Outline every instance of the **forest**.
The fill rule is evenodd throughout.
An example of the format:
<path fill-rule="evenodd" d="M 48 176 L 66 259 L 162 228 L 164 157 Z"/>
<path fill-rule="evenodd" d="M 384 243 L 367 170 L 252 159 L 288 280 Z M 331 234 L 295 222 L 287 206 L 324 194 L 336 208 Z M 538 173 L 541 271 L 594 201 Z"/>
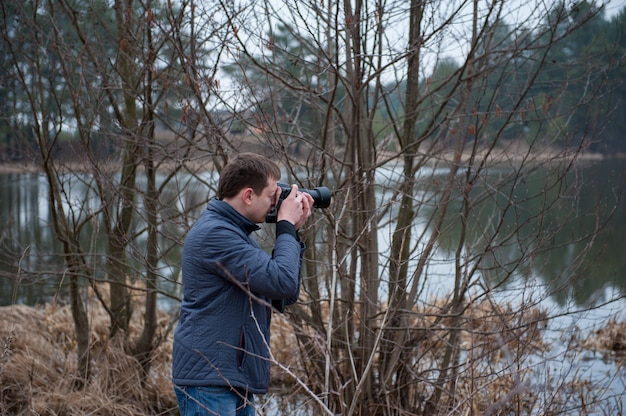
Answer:
<path fill-rule="evenodd" d="M 275 313 L 272 340 L 272 392 L 259 400 L 257 414 L 373 415 L 620 414 L 624 407 L 625 317 L 606 313 L 607 307 L 624 311 L 626 271 L 623 266 L 603 266 L 607 257 L 621 259 L 622 214 L 625 175 L 617 167 L 625 155 L 626 11 L 606 2 L 482 0 L 248 0 L 8 0 L 0 2 L 0 164 L 10 175 L 0 178 L 0 276 L 13 301 L 0 308 L 0 415 L 121 415 L 178 414 L 170 378 L 171 338 L 180 302 L 180 257 L 185 235 L 215 193 L 220 170 L 239 151 L 267 154 L 281 166 L 284 181 L 309 189 L 325 185 L 333 191 L 331 207 L 317 210 L 301 235 L 306 245 L 300 300 L 283 314 Z M 46 285 L 56 290 L 44 304 L 26 305 L 18 298 L 20 288 Z M 270 251 L 274 237 L 273 225 L 264 223 L 257 239 Z M 588 168 L 614 162 L 592 183 Z M 600 365 L 602 373 L 585 374 L 580 362 Z"/>
<path fill-rule="evenodd" d="M 502 117 L 485 125 L 479 135 L 471 134 L 468 140 L 500 136 L 505 140 L 527 140 L 540 132 L 544 135 L 557 138 L 553 143 L 562 146 L 578 145 L 591 135 L 595 138 L 586 144 L 587 150 L 608 155 L 626 152 L 626 145 L 621 133 L 626 129 L 625 86 L 626 19 L 624 9 L 608 18 L 600 7 L 584 0 L 571 7 L 568 18 L 581 27 L 571 33 L 545 32 L 527 22 L 508 22 L 505 15 L 488 22 L 474 47 L 488 61 L 479 64 L 489 66 L 489 77 L 476 86 L 467 111 L 476 114 L 489 114 L 493 102 L 499 115 L 514 113 L 512 120 Z M 5 56 L 2 63 L 0 97 L 0 161 L 18 161 L 30 158 L 36 141 L 29 109 L 23 106 L 27 93 L 13 76 L 9 56 Z M 244 106 L 246 115 L 231 102 L 211 103 L 207 111 L 225 134 L 240 134 L 268 115 L 279 120 L 292 120 L 295 110 L 300 128 L 314 133 L 320 115 L 315 103 L 301 102 L 297 95 L 285 90 L 271 101 L 264 99 L 255 106 Z M 430 131 L 427 122 L 444 125 L 445 111 L 453 109 L 442 107 L 440 103 L 458 100 L 460 91 L 449 84 L 449 77 L 466 70 L 462 58 L 443 49 L 420 73 L 419 86 L 432 91 L 417 110 L 425 114 L 416 121 L 416 142 L 422 129 L 434 138 L 438 133 L 436 127 Z M 271 60 L 273 65 L 286 71 L 288 76 L 307 78 L 314 88 L 324 89 L 315 78 L 320 69 L 316 57 L 316 40 L 309 36 L 293 36 L 292 23 L 280 23 L 262 35 L 271 40 Z M 378 81 L 386 100 L 373 108 L 374 133 L 377 144 L 393 135 L 393 120 L 402 115 L 408 81 L 385 78 Z M 214 75 L 202 81 L 205 88 L 217 87 L 219 83 L 250 84 L 251 93 L 262 93 L 269 82 L 262 69 L 254 67 L 256 56 L 242 56 L 238 61 L 221 63 L 213 69 Z M 178 132 L 187 125 L 185 103 L 176 96 L 159 99 L 155 124 L 162 131 Z M 109 39 L 106 26 L 115 20 L 114 11 L 103 1 L 92 3 L 93 12 L 101 8 L 97 21 L 80 22 L 93 29 L 92 36 L 104 45 L 105 53 L 114 57 L 118 46 Z M 20 40 L 18 12 L 8 2 L 3 11 L 9 38 Z M 65 128 L 58 132 L 60 142 L 79 141 L 72 112 L 67 107 Z M 116 149 L 108 144 L 106 137 L 93 130 L 92 145 L 101 148 L 103 158 Z M 345 100 L 346 91 L 340 83 L 334 91 L 319 94 L 318 100 Z M 549 25 L 558 20 L 562 5 L 556 4 L 538 25 Z M 52 71 L 62 57 L 50 50 L 41 70 Z M 71 32 L 72 21 L 62 17 L 55 22 L 61 32 Z M 20 49 L 27 50 L 45 46 L 31 43 L 26 36 L 20 43 Z M 525 89 L 526 93 L 520 104 L 518 91 Z M 102 122 L 111 117 L 103 108 Z M 157 2 L 153 6 L 157 15 L 162 5 Z M 444 112 L 438 115 L 430 113 L 434 107 Z M 163 83 L 161 93 L 167 93 L 169 86 Z M 80 39 L 63 39 L 67 42 L 80 42 Z M 178 65 L 170 60 L 166 65 Z"/>

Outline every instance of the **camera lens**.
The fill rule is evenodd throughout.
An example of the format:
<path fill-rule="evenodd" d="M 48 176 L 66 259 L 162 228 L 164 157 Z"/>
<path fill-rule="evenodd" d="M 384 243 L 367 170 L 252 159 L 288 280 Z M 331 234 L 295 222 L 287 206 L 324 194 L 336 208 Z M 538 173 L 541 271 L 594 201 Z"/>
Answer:
<path fill-rule="evenodd" d="M 314 202 L 314 208 L 326 208 L 330 205 L 331 199 L 331 194 L 329 188 L 325 187 L 317 187 L 311 190 L 302 189 L 302 193 L 303 192 L 309 193 L 313 198 Z"/>
<path fill-rule="evenodd" d="M 331 193 L 328 187 L 317 187 L 310 190 L 302 188 L 299 191 L 310 194 L 314 201 L 313 208 L 327 208 L 331 202 Z M 282 190 L 276 205 L 266 217 L 266 223 L 273 223 L 277 222 L 277 214 L 282 202 L 289 194 L 291 190 L 291 186 L 290 185 L 278 182 L 277 184 Z"/>

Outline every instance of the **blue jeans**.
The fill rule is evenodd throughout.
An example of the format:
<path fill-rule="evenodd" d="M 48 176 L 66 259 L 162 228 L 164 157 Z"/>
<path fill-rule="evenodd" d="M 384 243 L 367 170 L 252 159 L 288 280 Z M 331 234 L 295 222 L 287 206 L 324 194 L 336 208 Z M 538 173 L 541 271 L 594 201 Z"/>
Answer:
<path fill-rule="evenodd" d="M 231 416 L 255 416 L 254 399 L 254 394 L 233 390 L 227 387 L 204 387 L 182 386 L 175 386 L 175 390 L 181 416 L 203 416 L 208 415 Z"/>

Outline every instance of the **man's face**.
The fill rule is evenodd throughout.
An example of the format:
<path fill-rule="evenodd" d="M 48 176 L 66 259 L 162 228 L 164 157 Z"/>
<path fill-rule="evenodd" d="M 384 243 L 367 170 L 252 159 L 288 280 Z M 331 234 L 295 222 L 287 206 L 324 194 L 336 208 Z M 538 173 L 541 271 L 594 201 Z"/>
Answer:
<path fill-rule="evenodd" d="M 253 197 L 250 213 L 251 213 L 250 218 L 253 222 L 258 223 L 264 222 L 267 215 L 276 203 L 278 197 L 279 191 L 277 184 L 277 180 L 273 178 L 270 178 L 267 184 L 259 196 L 253 193 Z"/>

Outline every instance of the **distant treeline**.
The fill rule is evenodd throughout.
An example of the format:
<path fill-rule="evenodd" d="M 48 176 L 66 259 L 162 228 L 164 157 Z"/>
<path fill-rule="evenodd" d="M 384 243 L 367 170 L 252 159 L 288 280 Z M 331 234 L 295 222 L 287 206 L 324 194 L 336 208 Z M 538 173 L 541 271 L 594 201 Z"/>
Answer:
<path fill-rule="evenodd" d="M 609 18 L 601 9 L 587 22 L 588 16 L 595 11 L 593 4 L 582 1 L 570 10 L 570 19 L 581 18 L 581 28 L 555 42 L 545 42 L 546 31 L 540 35 L 522 26 L 513 29 L 504 19 L 490 29 L 495 35 L 487 37 L 491 43 L 476 45 L 479 59 L 487 60 L 494 71 L 490 81 L 473 90 L 467 114 L 501 113 L 502 119 L 481 128 L 479 133 L 467 140 L 479 140 L 497 135 L 506 140 L 522 140 L 526 137 L 544 136 L 563 146 L 575 146 L 581 142 L 591 143 L 586 150 L 608 154 L 626 153 L 626 141 L 623 137 L 626 126 L 626 8 Z M 21 160 L 37 154 L 34 127 L 45 128 L 45 119 L 34 123 L 19 83 L 15 82 L 16 70 L 6 58 L 0 58 L 0 161 Z M 422 77 L 420 91 L 429 91 L 422 107 L 424 114 L 436 106 L 437 97 L 449 101 L 450 79 L 467 71 L 452 57 L 440 56 L 430 75 Z M 387 107 L 376 112 L 374 125 L 380 142 L 393 132 L 391 112 L 396 116 L 403 113 L 404 82 L 383 86 L 387 94 Z M 158 109 L 164 118 L 157 120 L 157 131 L 163 132 L 163 137 L 169 137 L 201 124 L 198 120 L 188 120 L 181 105 Z M 224 134 L 237 134 L 254 127 L 255 109 L 249 109 L 246 118 L 252 122 L 242 122 L 242 115 L 222 110 L 210 113 L 213 118 L 219 120 Z M 77 135 L 72 129 L 72 113 L 62 117 L 67 123 L 63 131 L 54 126 L 54 156 L 70 158 L 75 157 L 72 144 Z M 96 131 L 90 134 L 90 144 L 99 155 L 108 156 L 115 147 L 110 144 L 112 130 L 109 125 L 106 135 Z M 304 104 L 298 120 L 302 128 L 313 131 L 320 125 L 319 116 L 312 107 Z M 266 114 L 271 109 L 276 119 L 289 119 L 281 110 L 293 104 L 283 97 L 282 106 L 263 108 L 259 105 L 258 114 Z M 51 68 L 41 68 L 44 72 L 55 66 L 57 57 L 52 54 L 45 60 Z M 529 95 L 520 98 L 518 92 L 530 84 L 534 85 Z M 275 37 L 287 36 L 286 27 L 277 27 Z M 224 66 L 224 70 L 234 79 L 243 75 Z M 431 116 L 418 118 L 416 134 L 420 134 L 420 120 L 433 121 Z M 340 101 L 345 94 L 339 86 L 334 98 Z M 283 56 L 285 66 L 296 65 L 289 56 Z M 107 123 L 106 109 L 98 117 L 103 125 Z M 557 24 L 550 35 L 559 39 L 559 28 Z M 545 45 L 530 56 L 533 44 Z M 549 15 L 545 19 L 545 25 L 556 19 Z M 555 4 L 553 14 L 562 13 L 561 9 Z M 433 139 L 438 131 L 431 128 Z M 538 72 L 539 79 L 530 80 Z M 265 80 L 259 76 L 259 86 Z M 276 52 L 274 58 L 282 59 Z M 566 109 L 576 108 L 573 113 Z"/>
<path fill-rule="evenodd" d="M 473 90 L 467 113 L 480 121 L 481 115 L 497 113 L 496 122 L 491 121 L 481 128 L 481 132 L 468 140 L 498 136 L 505 140 L 517 140 L 541 136 L 551 143 L 571 147 L 586 142 L 586 150 L 610 155 L 626 153 L 626 53 L 626 8 L 609 18 L 603 11 L 582 0 L 570 10 L 570 17 L 574 23 L 580 18 L 580 28 L 555 42 L 549 42 L 533 31 L 524 27 L 514 28 L 503 21 L 492 28 L 494 35 L 488 37 L 491 41 L 490 45 L 477 44 L 479 59 L 489 60 L 489 67 L 495 68 L 488 82 Z M 430 96 L 445 99 L 451 84 L 450 79 L 469 72 L 453 58 L 443 57 L 438 63 L 430 76 L 422 81 L 421 89 L 440 90 Z M 555 3 L 552 14 L 545 17 L 545 27 L 558 20 L 554 15 L 562 12 L 561 3 Z M 519 93 L 528 84 L 533 84 L 529 94 L 520 98 Z M 558 40 L 560 27 L 556 25 L 550 35 Z M 401 99 L 397 99 L 392 106 L 398 112 L 401 107 Z M 401 84 L 397 97 L 404 97 L 404 88 Z M 530 80 L 536 72 L 540 75 L 537 80 Z M 534 44 L 543 46 L 531 52 Z M 424 111 L 428 112 L 428 105 L 424 104 Z"/>

